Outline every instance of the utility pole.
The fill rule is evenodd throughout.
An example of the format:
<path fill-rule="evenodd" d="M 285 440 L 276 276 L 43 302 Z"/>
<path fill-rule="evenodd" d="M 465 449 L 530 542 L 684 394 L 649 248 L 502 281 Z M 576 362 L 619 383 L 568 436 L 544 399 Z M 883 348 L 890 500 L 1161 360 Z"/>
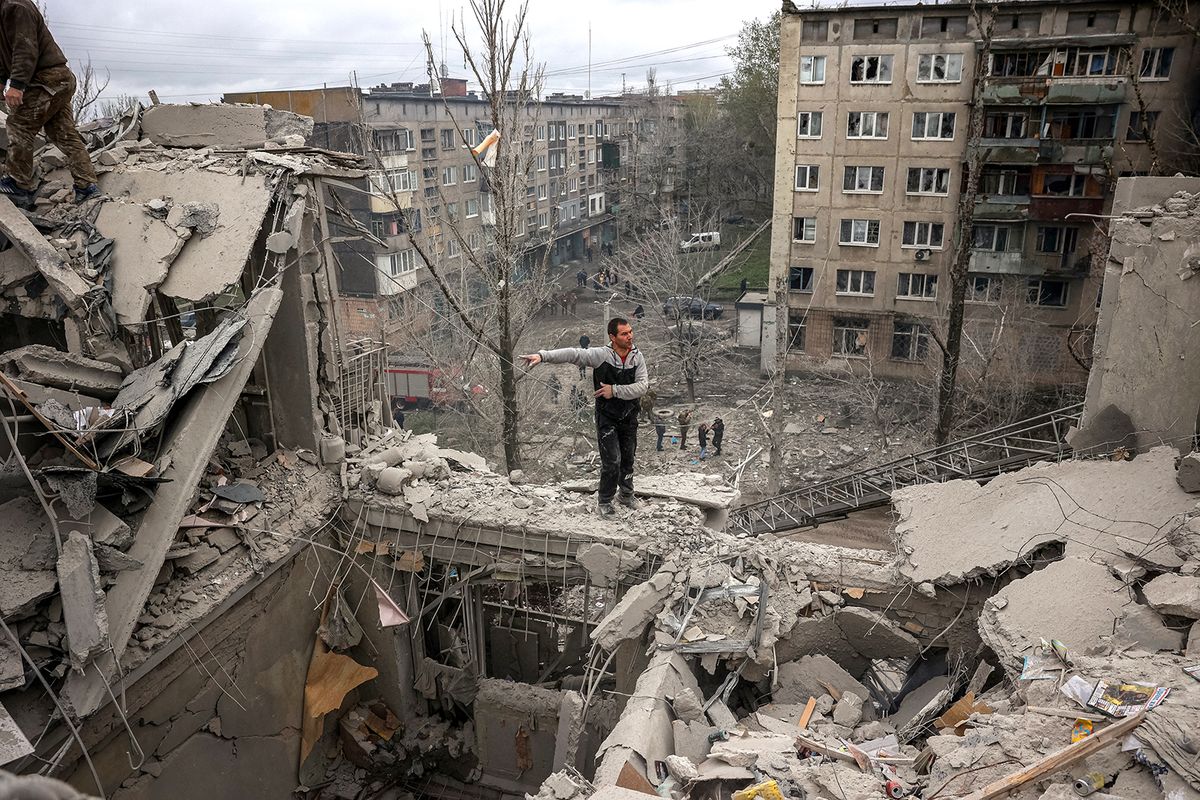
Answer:
<path fill-rule="evenodd" d="M 427 32 L 423 30 L 422 34 L 424 46 L 427 54 L 427 62 L 426 66 L 429 83 L 430 98 L 440 93 L 440 84 L 438 80 L 438 74 L 436 61 L 433 53 L 430 39 Z"/>

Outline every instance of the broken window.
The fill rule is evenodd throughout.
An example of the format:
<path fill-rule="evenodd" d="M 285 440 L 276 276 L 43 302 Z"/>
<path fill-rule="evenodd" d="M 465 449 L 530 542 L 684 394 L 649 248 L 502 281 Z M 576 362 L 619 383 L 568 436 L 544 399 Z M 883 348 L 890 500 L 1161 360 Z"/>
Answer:
<path fill-rule="evenodd" d="M 980 192 L 987 195 L 1008 196 L 1026 196 L 1030 194 L 1031 172 L 1030 168 L 1011 168 L 985 167 L 980 177 Z"/>
<path fill-rule="evenodd" d="M 788 346 L 789 350 L 801 352 L 805 351 L 806 323 L 806 310 L 789 308 L 788 313 Z"/>
<path fill-rule="evenodd" d="M 920 38 L 927 38 L 943 36 L 965 36 L 967 32 L 967 17 L 963 15 L 956 15 L 952 16 L 931 16 L 921 18 Z"/>
<path fill-rule="evenodd" d="M 814 269 L 810 267 L 800 267 L 795 266 L 789 267 L 788 284 L 789 291 L 808 293 L 813 292 Z"/>
<path fill-rule="evenodd" d="M 906 190 L 908 194 L 927 194 L 944 195 L 949 193 L 949 186 L 950 170 L 946 168 L 916 167 L 908 169 L 908 174 Z"/>
<path fill-rule="evenodd" d="M 850 111 L 847 118 L 847 138 L 878 138 L 883 139 L 887 138 L 888 126 L 888 112 L 862 112 Z"/>
<path fill-rule="evenodd" d="M 854 20 L 853 37 L 856 40 L 888 39 L 895 40 L 898 30 L 898 19 L 894 17 L 887 18 L 862 18 Z"/>
<path fill-rule="evenodd" d="M 834 354 L 849 357 L 865 357 L 867 353 L 869 323 L 868 319 L 833 317 L 833 345 L 832 349 Z"/>
<path fill-rule="evenodd" d="M 798 191 L 816 191 L 819 187 L 819 165 L 797 165 L 796 170 L 796 178 L 795 189 Z"/>
<path fill-rule="evenodd" d="M 963 54 L 923 54 L 919 57 L 917 77 L 918 82 L 942 82 L 953 83 L 960 82 L 962 78 Z"/>
<path fill-rule="evenodd" d="M 816 236 L 816 227 L 817 221 L 815 217 L 794 217 L 793 236 L 793 241 L 809 243 L 815 242 Z"/>
<path fill-rule="evenodd" d="M 891 351 L 892 359 L 912 361 L 923 361 L 929 355 L 929 335 L 926 329 L 922 324 L 915 322 L 905 322 L 897 320 L 894 324 Z"/>
<path fill-rule="evenodd" d="M 1040 253 L 1056 253 L 1067 254 L 1074 253 L 1077 245 L 1078 229 L 1073 227 L 1059 226 L 1039 226 L 1037 230 L 1036 250 Z"/>
<path fill-rule="evenodd" d="M 898 274 L 897 297 L 927 299 L 935 299 L 937 292 L 937 276 L 915 273 L 903 273 Z"/>
<path fill-rule="evenodd" d="M 836 273 L 836 293 L 841 294 L 853 294 L 870 296 L 874 295 L 875 275 L 874 270 L 848 269 L 839 269 Z"/>
<path fill-rule="evenodd" d="M 999 252 L 1020 251 L 1023 239 L 1021 227 L 998 224 L 975 224 L 973 230 L 973 238 L 972 247 L 976 250 L 992 252 Z"/>
<path fill-rule="evenodd" d="M 1021 50 L 1023 51 L 997 52 L 991 54 L 989 60 L 989 75 L 996 77 L 1029 77 L 1037 75 L 1050 75 L 1055 53 L 1050 50 Z"/>
<path fill-rule="evenodd" d="M 797 136 L 800 138 L 819 138 L 821 135 L 822 121 L 822 112 L 803 111 L 798 113 L 798 127 Z"/>
<path fill-rule="evenodd" d="M 1158 111 L 1143 112 L 1131 112 L 1126 137 L 1126 141 L 1150 141 L 1159 115 Z"/>
<path fill-rule="evenodd" d="M 1142 54 L 1139 76 L 1144 79 L 1168 79 L 1170 72 L 1174 51 L 1173 47 L 1146 48 Z"/>
<path fill-rule="evenodd" d="M 824 84 L 825 76 L 826 56 L 801 56 L 800 71 L 800 83 Z"/>
<path fill-rule="evenodd" d="M 437 151 L 436 147 L 423 147 L 421 150 L 421 156 L 423 160 L 435 160 L 437 157 Z"/>
<path fill-rule="evenodd" d="M 1088 195 L 1088 176 L 1074 173 L 1066 173 L 1064 174 L 1048 174 L 1043 176 L 1042 194 L 1052 196 L 1082 197 Z"/>
<path fill-rule="evenodd" d="M 903 225 L 902 246 L 936 249 L 942 249 L 944 235 L 944 223 L 928 222 L 905 221 Z"/>
<path fill-rule="evenodd" d="M 1040 29 L 1041 13 L 1027 13 L 1013 14 L 1007 18 L 1009 30 L 1024 33 L 1038 33 Z"/>
<path fill-rule="evenodd" d="M 1029 112 L 1003 111 L 989 111 L 985 114 L 983 136 L 985 138 L 1022 139 L 1029 137 Z"/>
<path fill-rule="evenodd" d="M 890 83 L 892 79 L 892 71 L 893 55 L 864 55 L 862 56 L 853 56 L 851 64 L 851 83 Z"/>
<path fill-rule="evenodd" d="M 436 130 L 433 128 L 422 128 L 420 131 L 420 139 L 423 144 L 436 142 Z"/>
<path fill-rule="evenodd" d="M 912 140 L 936 139 L 947 140 L 954 138 L 956 117 L 955 112 L 914 112 L 912 130 Z"/>
<path fill-rule="evenodd" d="M 883 191 L 884 167 L 868 166 L 846 166 L 844 170 L 843 193 L 877 193 Z"/>
<path fill-rule="evenodd" d="M 1066 307 L 1068 298 L 1068 282 L 1064 280 L 1059 280 L 1040 278 L 1029 278 L 1027 284 L 1027 296 L 1028 302 L 1041 306 L 1052 307 Z"/>
<path fill-rule="evenodd" d="M 879 246 L 880 224 L 879 220 L 861 219 L 842 219 L 840 225 L 840 235 L 839 244 L 843 245 L 864 246 Z"/>
<path fill-rule="evenodd" d="M 826 41 L 828 38 L 828 20 L 805 20 L 802 22 L 801 35 L 801 41 Z"/>
<path fill-rule="evenodd" d="M 967 302 L 986 303 L 998 303 L 1001 298 L 1001 291 L 1002 285 L 1001 280 L 998 276 L 971 274 L 968 278 L 967 294 L 966 298 Z"/>

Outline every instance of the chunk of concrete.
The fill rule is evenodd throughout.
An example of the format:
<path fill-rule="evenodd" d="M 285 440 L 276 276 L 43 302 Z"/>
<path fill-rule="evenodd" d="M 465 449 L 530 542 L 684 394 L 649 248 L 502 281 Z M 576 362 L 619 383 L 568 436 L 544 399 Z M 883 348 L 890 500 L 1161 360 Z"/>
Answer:
<path fill-rule="evenodd" d="M 865 698 L 852 692 L 845 692 L 835 705 L 833 712 L 833 720 L 837 724 L 852 728 L 856 727 L 862 719 L 863 713 L 863 705 Z"/>
<path fill-rule="evenodd" d="M 621 576 L 641 566 L 644 560 L 634 552 L 596 542 L 591 542 L 580 546 L 575 553 L 575 559 L 586 572 L 592 585 L 605 588 L 616 586 Z"/>
<path fill-rule="evenodd" d="M 802 657 L 799 661 L 789 662 L 780 666 L 778 672 L 778 687 L 772 696 L 775 703 L 805 703 L 809 697 L 818 698 L 829 693 L 830 688 L 842 693 L 850 692 L 861 698 L 870 697 L 869 690 L 845 670 L 827 656 L 819 653 Z"/>
<path fill-rule="evenodd" d="M 1200 452 L 1193 451 L 1181 459 L 1176 475 L 1177 482 L 1185 492 L 1194 493 L 1200 492 Z"/>
<path fill-rule="evenodd" d="M 780 634 L 775 646 L 775 663 L 785 663 L 813 653 L 825 654 L 853 676 L 861 676 L 871 661 L 862 655 L 849 641 L 833 614 L 815 617 L 800 617 L 789 631 Z"/>
<path fill-rule="evenodd" d="M 1191 619 L 1200 619 L 1200 577 L 1171 574 L 1164 574 L 1153 579 L 1142 588 L 1148 604 L 1160 613 L 1185 617 Z"/>
<path fill-rule="evenodd" d="M 1125 607 L 1125 615 L 1118 621 L 1115 636 L 1116 640 L 1122 644 L 1129 644 L 1142 651 L 1153 654 L 1162 651 L 1181 651 L 1184 646 L 1184 632 L 1167 626 L 1162 616 L 1152 609 L 1139 603 L 1131 603 Z"/>
<path fill-rule="evenodd" d="M 21 379 L 45 386 L 67 391 L 79 391 L 102 400 L 111 400 L 116 397 L 124 377 L 120 368 L 114 365 L 56 349 L 46 345 L 35 344 L 13 349 L 0 356 L 0 368 Z"/>
<path fill-rule="evenodd" d="M 269 236 L 266 241 L 266 247 L 269 252 L 277 254 L 285 254 L 295 246 L 295 240 L 291 233 L 285 230 L 274 233 Z"/>
<path fill-rule="evenodd" d="M 387 467 L 380 472 L 376 482 L 376 490 L 391 495 L 399 495 L 403 493 L 404 484 L 412 475 L 411 471 L 400 467 Z"/>
<path fill-rule="evenodd" d="M 74 530 L 66 537 L 57 564 L 57 573 L 67 633 L 69 657 L 73 667 L 80 672 L 96 653 L 108 646 L 108 621 L 104 592 L 101 587 L 99 568 L 89 537 Z"/>
<path fill-rule="evenodd" d="M 661 570 L 648 580 L 631 588 L 590 633 L 592 640 L 605 650 L 612 650 L 623 641 L 639 637 L 654 617 L 674 585 L 674 574 Z"/>
<path fill-rule="evenodd" d="M 695 764 L 701 763 L 707 758 L 712 743 L 710 737 L 718 732 L 717 727 L 699 722 L 686 722 L 677 719 L 672 722 L 672 726 L 674 737 L 674 752 Z"/>
<path fill-rule="evenodd" d="M 36 500 L 28 497 L 19 497 L 0 505 L 0 519 L 4 520 L 4 535 L 0 537 L 0 614 L 6 618 L 21 617 L 30 614 L 39 602 L 54 592 L 56 580 L 55 572 L 48 563 L 44 569 L 27 569 L 21 562 L 27 552 L 39 542 L 48 541 L 53 548 L 53 535 L 44 512 Z"/>
<path fill-rule="evenodd" d="M 212 104 L 207 105 L 160 104 L 149 107 L 142 115 L 142 134 L 156 144 L 165 146 L 199 148 L 208 147 L 237 149 L 262 147 L 265 142 L 291 134 L 310 136 L 313 128 L 312 118 L 259 105 Z"/>
<path fill-rule="evenodd" d="M 113 307 L 118 323 L 128 326 L 144 322 L 154 291 L 166 278 L 170 264 L 181 250 L 180 236 L 162 220 L 148 214 L 140 203 L 108 202 L 101 206 L 95 227 L 104 235 L 114 240 L 112 267 Z"/>
<path fill-rule="evenodd" d="M 920 645 L 916 638 L 896 625 L 879 613 L 863 608 L 844 608 L 834 614 L 834 618 L 850 646 L 867 659 L 897 658 L 914 656 L 920 651 Z"/>

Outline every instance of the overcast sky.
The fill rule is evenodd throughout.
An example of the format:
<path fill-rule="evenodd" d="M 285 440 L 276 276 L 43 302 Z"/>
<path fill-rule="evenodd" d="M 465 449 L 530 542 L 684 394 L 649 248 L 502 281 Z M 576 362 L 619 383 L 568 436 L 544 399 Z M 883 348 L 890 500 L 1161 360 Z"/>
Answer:
<path fill-rule="evenodd" d="M 426 60 L 420 34 L 428 31 L 437 60 L 445 62 L 450 76 L 466 77 L 461 54 L 454 51 L 449 22 L 466 13 L 467 29 L 474 32 L 465 5 L 434 0 L 278 0 L 195 0 L 186 3 L 145 0 L 46 0 L 51 31 L 76 69 L 88 59 L 102 75 L 106 69 L 112 78 L 104 96 L 133 95 L 145 101 L 147 91 L 155 88 L 160 99 L 169 102 L 218 100 L 221 92 L 347 85 L 352 70 L 363 88 L 385 82 L 426 80 Z M 546 64 L 548 91 L 584 92 L 588 87 L 588 30 L 591 26 L 591 87 L 594 95 L 620 92 L 623 78 L 630 89 L 645 84 L 647 68 L 656 67 L 660 82 L 669 80 L 677 90 L 712 85 L 731 68 L 726 52 L 746 19 L 766 19 L 780 6 L 779 0 L 575 0 L 530 0 L 529 24 L 535 60 Z"/>

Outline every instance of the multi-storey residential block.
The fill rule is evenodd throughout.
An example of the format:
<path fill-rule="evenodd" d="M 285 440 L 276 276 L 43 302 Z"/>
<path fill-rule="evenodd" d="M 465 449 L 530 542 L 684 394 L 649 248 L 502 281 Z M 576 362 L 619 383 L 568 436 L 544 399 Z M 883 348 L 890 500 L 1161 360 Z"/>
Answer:
<path fill-rule="evenodd" d="M 1007 328 L 1003 357 L 1045 381 L 1082 373 L 1068 346 L 1092 324 L 1097 306 L 1103 255 L 1107 249 L 1104 217 L 1118 175 L 1172 172 L 1197 154 L 1190 113 L 1196 93 L 1196 37 L 1153 2 L 1099 3 L 1068 0 L 1055 3 L 1020 2 L 980 5 L 978 18 L 968 4 L 854 6 L 798 12 L 786 2 L 782 22 L 777 162 L 771 259 L 773 297 L 788 316 L 779 320 L 770 302 L 763 312 L 763 370 L 774 367 L 778 346 L 785 347 L 788 368 L 841 359 L 868 359 L 876 374 L 919 377 L 940 354 L 931 338 L 944 318 L 967 161 L 977 153 L 983 164 L 974 207 L 966 323 L 979 339 Z M 973 142 L 969 122 L 977 80 L 983 105 L 981 136 Z"/>

